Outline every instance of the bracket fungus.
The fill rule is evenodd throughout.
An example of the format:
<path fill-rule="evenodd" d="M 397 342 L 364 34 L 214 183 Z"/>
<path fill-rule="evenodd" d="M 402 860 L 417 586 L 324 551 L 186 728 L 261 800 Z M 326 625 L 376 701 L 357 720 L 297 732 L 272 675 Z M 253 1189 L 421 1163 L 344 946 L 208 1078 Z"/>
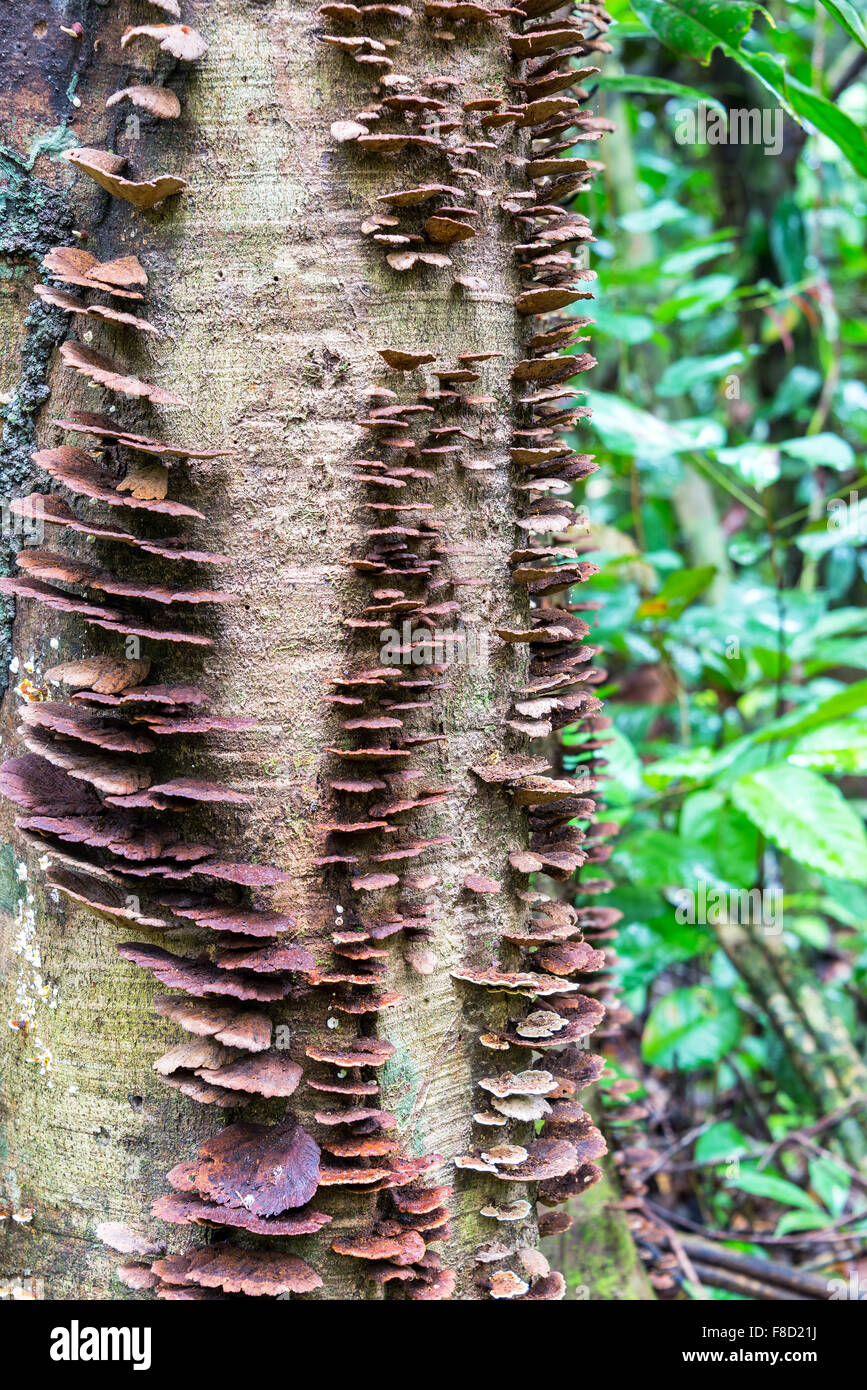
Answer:
<path fill-rule="evenodd" d="M 140 210 L 149 210 L 161 204 L 168 198 L 186 189 L 188 181 L 174 175 L 161 175 L 145 180 L 129 180 L 118 171 L 126 165 L 125 158 L 112 155 L 105 151 L 80 148 L 70 151 L 66 156 L 69 161 L 113 196 L 128 202 Z"/>

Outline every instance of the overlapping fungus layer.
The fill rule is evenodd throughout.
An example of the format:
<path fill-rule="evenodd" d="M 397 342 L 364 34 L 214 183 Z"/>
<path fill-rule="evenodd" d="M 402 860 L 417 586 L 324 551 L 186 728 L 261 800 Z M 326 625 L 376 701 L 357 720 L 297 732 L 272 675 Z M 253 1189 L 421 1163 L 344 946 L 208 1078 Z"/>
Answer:
<path fill-rule="evenodd" d="M 243 792 L 176 769 L 157 773 L 177 739 L 242 735 L 250 721 L 212 712 L 207 693 L 192 684 L 151 679 L 152 661 L 137 654 L 144 639 L 161 654 L 214 641 L 182 616 L 237 597 L 207 581 L 175 579 L 176 567 L 223 565 L 186 530 L 153 541 L 131 529 L 144 512 L 194 525 L 203 514 L 171 496 L 175 460 L 220 457 L 220 450 L 166 443 L 86 410 L 54 422 L 77 441 L 37 451 L 34 463 L 73 500 L 44 491 L 12 503 L 17 514 L 42 520 L 53 536 L 80 532 L 127 548 L 135 574 L 113 571 L 51 543 L 21 551 L 18 576 L 0 580 L 0 592 L 78 616 L 89 626 L 125 639 L 127 656 L 88 655 L 45 673 L 69 698 L 26 701 L 21 708 L 22 753 L 0 769 L 0 790 L 18 806 L 18 831 L 44 854 L 50 888 L 102 917 L 159 934 L 198 933 L 196 954 L 178 954 L 150 941 L 121 944 L 120 954 L 166 986 L 155 1008 L 182 1031 L 181 1040 L 154 1064 L 162 1080 L 194 1101 L 234 1111 L 256 1099 L 288 1100 L 302 1082 L 317 1095 L 314 1137 L 287 1108 L 278 1123 L 230 1123 L 172 1170 L 152 1213 L 167 1225 L 213 1229 L 217 1242 L 170 1255 L 116 1222 L 99 1228 L 105 1242 L 132 1259 L 118 1270 L 128 1287 L 182 1300 L 310 1293 L 323 1285 L 319 1272 L 287 1249 L 286 1238 L 315 1237 L 393 1295 L 422 1301 L 450 1298 L 457 1284 L 448 1260 L 450 1187 L 439 1180 L 444 1156 L 403 1153 L 395 1115 L 380 1108 L 377 1074 L 396 1051 L 387 1038 L 389 938 L 399 936 L 413 972 L 435 971 L 437 853 L 448 841 L 424 829 L 427 815 L 454 791 L 419 765 L 422 748 L 443 739 L 430 717 L 449 672 L 438 642 L 461 617 L 460 581 L 436 501 L 445 470 L 491 471 L 479 422 L 496 401 L 482 380 L 493 346 L 440 362 L 436 346 L 380 346 L 385 382 L 372 385 L 359 429 L 364 455 L 351 461 L 367 543 L 346 562 L 370 586 L 369 603 L 347 617 L 347 648 L 373 638 L 378 656 L 339 665 L 327 698 L 335 737 L 328 749 L 331 819 L 322 825 L 318 864 L 335 907 L 328 964 L 294 942 L 292 916 L 269 908 L 265 893 L 290 876 L 196 839 L 184 817 L 209 803 L 243 804 Z M 573 588 L 595 573 L 570 493 L 595 464 L 568 441 L 587 409 L 574 403 L 573 378 L 594 364 L 580 346 L 589 320 L 564 311 L 593 296 L 575 254 L 592 238 L 586 217 L 568 208 L 602 166 L 570 151 L 599 137 L 605 125 L 586 110 L 586 89 L 609 22 L 598 4 L 524 0 L 505 10 L 462 0 L 424 0 L 423 16 L 402 4 L 327 3 L 319 10 L 322 42 L 371 76 L 372 100 L 333 124 L 334 141 L 381 163 L 389 182 L 359 228 L 401 278 L 446 272 L 469 300 L 487 287 L 473 271 L 473 241 L 505 218 L 515 253 L 516 314 L 526 326 L 525 356 L 510 367 L 515 399 L 511 452 L 517 535 L 511 559 L 518 617 L 495 636 L 528 650 L 525 682 L 514 691 L 501 757 L 474 768 L 478 798 L 505 795 L 528 813 L 528 834 L 496 877 L 467 875 L 468 898 L 514 891 L 523 909 L 502 932 L 499 960 L 453 972 L 460 988 L 505 993 L 515 1008 L 477 1038 L 477 1093 L 467 1099 L 480 1140 L 453 1167 L 491 1181 L 479 1215 L 501 1232 L 475 1249 L 475 1296 L 530 1301 L 562 1298 L 565 1283 L 535 1248 L 535 1234 L 566 1230 L 569 1216 L 550 1211 L 597 1180 L 605 1143 L 575 1097 L 603 1071 L 585 1042 L 606 1011 L 605 941 L 617 914 L 592 902 L 608 885 L 582 871 L 606 860 L 609 826 L 598 819 L 596 784 L 605 723 L 592 688 L 603 679 Z M 38 296 L 79 323 L 145 335 L 156 331 L 140 309 L 148 277 L 134 255 L 104 262 L 76 247 L 54 248 Z M 512 57 L 501 95 L 463 99 L 460 83 L 443 74 L 418 82 L 395 68 L 401 33 L 416 23 L 456 46 L 482 29 Z M 119 396 L 181 410 L 184 401 L 89 345 L 70 338 L 60 350 L 65 367 Z M 130 179 L 110 151 L 75 150 L 72 162 L 111 194 L 146 209 L 185 189 L 173 174 Z M 333 1028 L 294 1057 L 276 1046 L 271 1005 L 303 1004 L 323 990 Z M 205 55 L 204 39 L 180 22 L 130 28 L 122 46 L 154 46 L 185 62 Z M 582 728 L 584 761 L 575 777 L 561 777 L 531 746 L 568 724 Z M 366 1198 L 358 1227 L 331 1237 L 316 1194 L 333 1187 Z M 107 104 L 128 101 L 162 120 L 179 115 L 178 95 L 144 82 L 119 89 Z M 504 151 L 520 187 L 490 189 L 485 158 Z M 580 873 L 577 904 L 537 886 L 540 878 L 568 885 Z M 389 627 L 409 634 L 383 663 L 378 636 Z M 91 503 L 107 506 L 110 522 L 90 518 Z M 406 188 L 398 182 L 408 162 L 419 176 Z M 159 578 L 138 577 L 156 558 Z M 574 978 L 597 974 L 596 990 Z M 177 21 L 175 0 L 158 2 Z"/>
<path fill-rule="evenodd" d="M 603 166 L 573 148 L 599 139 L 607 125 L 587 110 L 583 81 L 598 71 L 593 57 L 607 51 L 608 18 L 600 5 L 521 0 L 508 11 L 456 0 L 425 0 L 424 17 L 444 43 L 474 42 L 480 26 L 509 47 L 514 66 L 501 95 L 466 97 L 462 84 L 441 70 L 421 81 L 399 71 L 399 30 L 415 19 L 402 5 L 326 3 L 319 12 L 335 28 L 322 41 L 373 72 L 372 100 L 333 123 L 332 137 L 350 153 L 377 161 L 389 183 L 360 225 L 392 271 L 410 278 L 443 273 L 470 301 L 490 288 L 473 267 L 473 243 L 488 236 L 497 217 L 512 226 L 516 313 L 525 328 L 524 356 L 510 367 L 516 406 L 511 446 L 517 533 L 511 563 L 520 620 L 495 630 L 501 641 L 528 648 L 525 682 L 514 691 L 502 756 L 474 768 L 481 797 L 501 793 L 528 812 L 529 842 L 514 848 L 502 870 L 524 908 L 520 926 L 502 928 L 500 962 L 453 971 L 456 981 L 515 1000 L 514 1015 L 478 1038 L 479 1049 L 512 1069 L 479 1076 L 480 1095 L 471 1099 L 479 1146 L 454 1158 L 455 1168 L 507 1183 L 528 1185 L 545 1212 L 510 1186 L 501 1200 L 495 1187 L 480 1214 L 511 1232 L 510 1242 L 493 1239 L 477 1249 L 478 1289 L 496 1299 L 544 1300 L 563 1297 L 565 1284 L 535 1248 L 535 1231 L 566 1230 L 570 1218 L 548 1211 L 598 1181 L 605 1142 L 575 1097 L 601 1074 L 603 1061 L 585 1050 L 588 1036 L 601 1023 L 610 991 L 600 941 L 608 938 L 617 914 L 592 902 L 611 885 L 582 870 L 606 861 L 611 826 L 598 818 L 597 777 L 606 720 L 592 688 L 603 680 L 583 613 L 594 606 L 571 601 L 572 589 L 597 573 L 572 495 L 574 484 L 594 472 L 593 456 L 576 452 L 570 439 L 590 410 L 575 402 L 574 378 L 595 364 L 582 346 L 590 319 L 578 316 L 594 276 L 580 256 L 593 237 L 587 218 L 570 207 Z M 372 387 L 366 420 L 371 446 L 354 473 L 375 516 L 366 553 L 349 561 L 372 585 L 371 601 L 349 626 L 372 632 L 411 618 L 411 650 L 398 648 L 393 659 L 415 662 L 412 679 L 374 668 L 344 680 L 333 697 L 349 732 L 370 731 L 360 748 L 334 749 L 335 758 L 362 763 L 367 777 L 333 783 L 338 793 L 372 798 L 354 824 L 330 827 L 339 844 L 328 862 L 349 865 L 355 891 L 408 890 L 398 871 L 404 853 L 395 806 L 414 814 L 449 792 L 407 765 L 415 746 L 440 736 L 405 730 L 408 714 L 431 704 L 444 668 L 435 664 L 443 629 L 461 617 L 459 582 L 449 570 L 450 545 L 433 500 L 444 470 L 491 471 L 477 417 L 497 402 L 484 388 L 484 362 L 503 355 L 490 344 L 443 362 L 434 340 L 415 350 L 405 343 L 379 349 L 393 376 L 429 382 L 412 400 L 385 386 Z M 583 732 L 578 775 L 562 778 L 532 748 L 569 724 Z M 423 945 L 431 925 L 401 903 L 391 927 L 421 938 L 408 957 L 433 970 L 435 957 Z M 470 896 L 504 892 L 500 878 L 470 873 L 462 885 Z M 489 159 L 518 172 L 518 188 L 492 189 Z M 541 877 L 569 885 L 580 872 L 576 905 L 538 886 Z M 411 855 L 432 849 L 437 841 L 417 837 L 407 845 Z M 581 986 L 576 978 L 595 975 L 600 983 Z M 510 1143 L 513 1126 L 530 1139 Z M 408 163 L 414 178 L 394 182 Z"/>

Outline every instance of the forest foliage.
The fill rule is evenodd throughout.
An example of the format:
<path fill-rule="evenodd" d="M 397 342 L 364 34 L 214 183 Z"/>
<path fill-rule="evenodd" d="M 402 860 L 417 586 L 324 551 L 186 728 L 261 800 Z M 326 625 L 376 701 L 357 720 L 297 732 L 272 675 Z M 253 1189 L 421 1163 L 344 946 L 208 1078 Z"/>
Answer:
<path fill-rule="evenodd" d="M 865 304 L 867 183 L 867 27 L 859 6 L 803 0 L 765 6 L 734 0 L 614 0 L 614 49 L 600 76 L 601 108 L 618 126 L 605 143 L 607 171 L 589 210 L 597 236 L 590 261 L 600 273 L 592 343 L 600 361 L 587 396 L 600 466 L 586 497 L 602 570 L 591 589 L 601 605 L 594 635 L 605 653 L 612 728 L 606 794 L 621 829 L 612 861 L 613 902 L 624 914 L 617 945 L 625 1002 L 635 1015 L 629 1032 L 658 1121 L 652 1143 L 677 1145 L 689 1207 L 709 1225 L 808 1233 L 850 1216 L 852 1232 L 867 1231 L 858 1183 L 823 1138 L 811 1149 L 779 1142 L 823 1118 L 792 1063 L 792 1051 L 720 945 L 718 927 L 752 889 L 765 893 L 765 916 L 751 928 L 796 960 L 820 993 L 822 1005 L 864 1055 L 867 969 L 867 548 L 867 413 Z M 733 144 L 719 111 L 766 111 L 765 141 Z M 581 758 L 580 737 L 566 732 L 567 767 Z"/>

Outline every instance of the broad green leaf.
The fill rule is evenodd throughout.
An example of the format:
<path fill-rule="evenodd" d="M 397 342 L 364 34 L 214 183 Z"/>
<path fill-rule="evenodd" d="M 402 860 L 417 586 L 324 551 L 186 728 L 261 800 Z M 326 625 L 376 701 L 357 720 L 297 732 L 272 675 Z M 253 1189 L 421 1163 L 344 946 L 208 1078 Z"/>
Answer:
<path fill-rule="evenodd" d="M 854 467 L 856 460 L 855 452 L 849 443 L 834 433 L 827 432 L 801 438 L 782 441 L 776 445 L 781 451 L 814 467 L 825 467 L 843 471 Z"/>
<path fill-rule="evenodd" d="M 642 1040 L 642 1055 L 647 1064 L 682 1071 L 689 1071 L 713 1065 L 726 1056 L 739 1041 L 741 1030 L 740 1012 L 729 994 L 721 989 L 697 986 L 675 990 L 659 1001 L 652 1010 L 647 1020 Z"/>
<path fill-rule="evenodd" d="M 746 360 L 746 354 L 738 349 L 730 352 L 714 356 L 684 357 L 670 364 L 664 372 L 657 386 L 657 394 L 664 397 L 671 397 L 683 394 L 704 382 L 711 380 L 719 380 L 736 369 L 743 366 Z"/>
<path fill-rule="evenodd" d="M 867 139 L 858 124 L 840 106 L 804 84 L 787 72 L 785 62 L 773 54 L 745 49 L 740 45 L 749 31 L 755 12 L 760 12 L 773 22 L 767 9 L 751 0 L 632 0 L 633 8 L 640 18 L 668 46 L 704 64 L 708 64 L 714 51 L 718 48 L 758 79 L 797 120 L 810 124 L 837 145 L 859 173 L 867 177 Z"/>
<path fill-rule="evenodd" d="M 695 269 L 721 255 L 730 253 L 736 249 L 736 242 L 722 240 L 688 248 L 667 257 L 660 263 L 660 271 L 665 275 L 681 277 L 688 275 Z"/>
<path fill-rule="evenodd" d="M 796 540 L 797 547 L 804 553 L 817 558 L 839 547 L 863 545 L 867 539 L 867 498 L 861 497 L 851 504 L 843 499 L 830 499 L 827 518 L 804 530 Z"/>
<path fill-rule="evenodd" d="M 828 1226 L 829 1220 L 828 1214 L 818 1205 L 809 1210 L 790 1210 L 781 1217 L 774 1232 L 775 1236 L 782 1236 L 802 1231 L 823 1230 Z"/>
<path fill-rule="evenodd" d="M 616 843 L 613 862 L 623 871 L 628 881 L 634 886 L 642 885 L 655 888 L 674 888 L 681 884 L 684 878 L 684 867 L 680 841 L 677 837 L 660 829 L 652 828 L 624 838 Z"/>
<path fill-rule="evenodd" d="M 823 6 L 837 21 L 848 34 L 853 39 L 863 47 L 867 49 L 867 29 L 863 20 L 853 5 L 846 0 L 822 0 Z"/>
<path fill-rule="evenodd" d="M 642 234 L 657 230 L 663 226 L 683 220 L 689 216 L 688 211 L 683 207 L 670 199 L 662 199 L 644 208 L 626 213 L 619 218 L 620 226 L 631 233 Z"/>
<path fill-rule="evenodd" d="M 744 481 L 761 491 L 781 476 L 779 446 L 750 443 L 744 444 L 718 450 L 717 457 L 721 463 L 734 468 Z"/>
<path fill-rule="evenodd" d="M 795 365 L 784 379 L 777 391 L 768 413 L 770 418 L 775 419 L 794 414 L 814 398 L 822 384 L 822 373 L 802 365 Z"/>
<path fill-rule="evenodd" d="M 655 316 L 662 323 L 681 321 L 687 322 L 704 317 L 713 309 L 725 303 L 734 293 L 738 286 L 737 276 L 719 273 L 698 278 L 686 284 L 679 293 L 660 302 L 655 310 Z"/>
<path fill-rule="evenodd" d="M 718 110 L 723 119 L 727 119 L 727 109 L 722 103 L 708 96 L 705 92 L 671 80 L 638 74 L 604 74 L 597 79 L 595 85 L 600 88 L 617 92 L 627 95 L 645 95 L 671 97 L 676 97 L 686 101 L 704 102 L 706 106 Z"/>
<path fill-rule="evenodd" d="M 862 720 L 844 720 L 821 726 L 803 736 L 788 755 L 788 761 L 798 766 L 839 775 L 855 775 L 867 772 L 867 723 Z"/>
<path fill-rule="evenodd" d="M 867 835 L 862 822 L 837 788 L 813 771 L 781 763 L 744 774 L 733 784 L 731 794 L 735 805 L 748 816 L 764 835 L 797 861 L 821 873 L 861 882 L 867 881 Z"/>
<path fill-rule="evenodd" d="M 754 13 L 758 11 L 770 18 L 764 6 L 751 0 L 632 0 L 632 6 L 639 18 L 669 47 L 706 65 L 717 47 L 737 49 L 752 25 Z"/>
<path fill-rule="evenodd" d="M 768 1198 L 790 1207 L 806 1212 L 817 1213 L 821 1210 L 812 1198 L 793 1182 L 765 1170 L 761 1171 L 747 1168 L 741 1171 L 737 1178 L 730 1179 L 725 1185 L 729 1188 L 743 1191 L 749 1194 Z M 824 1217 L 827 1223 L 827 1212 Z"/>
<path fill-rule="evenodd" d="M 768 724 L 754 736 L 757 742 L 775 741 L 784 735 L 790 738 L 867 707 L 867 679 L 850 685 L 816 705 L 810 705 L 805 709 L 795 710 Z"/>
<path fill-rule="evenodd" d="M 867 672 L 867 636 L 852 639 L 841 638 L 818 643 L 803 666 L 808 677 L 827 669 L 848 666 Z"/>
<path fill-rule="evenodd" d="M 586 399 L 593 412 L 592 425 L 612 452 L 631 456 L 637 454 L 646 458 L 689 451 L 696 446 L 692 433 L 634 406 L 626 400 L 613 394 L 589 391 Z"/>
<path fill-rule="evenodd" d="M 636 613 L 637 618 L 660 617 L 676 617 L 682 613 L 688 605 L 705 590 L 715 577 L 716 571 L 715 566 L 703 566 L 698 568 L 680 570 L 671 575 L 653 596 L 641 604 Z"/>
<path fill-rule="evenodd" d="M 725 764 L 719 755 L 706 745 L 674 753 L 666 758 L 660 759 L 644 767 L 644 778 L 648 785 L 657 789 L 662 788 L 673 782 L 686 781 L 704 782 L 713 778 Z"/>
<path fill-rule="evenodd" d="M 794 78 L 791 74 L 786 74 L 785 92 L 798 117 L 811 124 L 823 135 L 832 141 L 850 161 L 859 174 L 867 178 L 867 137 L 859 124 L 842 108 Z"/>
<path fill-rule="evenodd" d="M 594 308 L 595 333 L 606 334 L 630 345 L 638 345 L 652 338 L 656 329 L 652 320 L 646 316 L 619 312 L 606 309 L 603 305 Z"/>
<path fill-rule="evenodd" d="M 714 1124 L 697 1138 L 693 1155 L 695 1162 L 727 1161 L 748 1152 L 751 1146 L 746 1136 L 731 1121 L 721 1121 Z"/>
<path fill-rule="evenodd" d="M 624 913 L 624 920 L 618 932 L 618 973 L 626 990 L 648 988 L 660 974 L 675 964 L 692 959 L 707 952 L 712 945 L 709 927 L 677 923 L 673 914 L 659 916 L 643 922 L 630 912 L 628 898 L 618 893 L 615 902 Z M 648 907 L 646 898 L 638 911 Z"/>
<path fill-rule="evenodd" d="M 704 789 L 692 793 L 685 797 L 681 810 L 679 827 L 682 838 L 710 851 L 720 879 L 726 881 L 734 889 L 754 882 L 758 860 L 758 833 L 752 822 L 726 800 L 724 791 L 719 789 Z"/>
<path fill-rule="evenodd" d="M 836 145 L 862 176 L 867 176 L 867 138 L 858 123 L 839 106 L 794 78 L 786 69 L 785 63 L 775 56 L 765 52 L 748 54 L 735 48 L 729 55 L 757 77 L 791 114 L 802 123 L 807 122 Z"/>

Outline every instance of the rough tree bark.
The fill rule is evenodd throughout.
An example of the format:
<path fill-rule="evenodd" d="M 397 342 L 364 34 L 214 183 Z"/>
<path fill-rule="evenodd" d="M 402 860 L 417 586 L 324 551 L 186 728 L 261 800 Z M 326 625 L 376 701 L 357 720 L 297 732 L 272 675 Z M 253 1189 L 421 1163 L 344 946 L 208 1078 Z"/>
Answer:
<path fill-rule="evenodd" d="M 351 475 L 371 444 L 360 428 L 371 384 L 395 384 L 377 354 L 383 346 L 430 351 L 447 370 L 461 353 L 503 353 L 484 365 L 480 389 L 495 399 L 480 425 L 490 471 L 441 470 L 429 497 L 452 547 L 465 626 L 480 635 L 527 620 L 527 601 L 509 582 L 517 510 L 509 469 L 513 366 L 527 353 L 514 302 L 520 286 L 513 247 L 521 231 L 498 211 L 499 198 L 518 176 L 509 159 L 529 150 L 525 134 L 485 152 L 480 234 L 453 260 L 485 284 L 467 293 L 432 269 L 406 278 L 390 270 L 358 228 L 382 191 L 445 177 L 412 152 L 386 164 L 335 144 L 330 127 L 372 99 L 371 75 L 319 40 L 328 30 L 313 4 L 271 0 L 185 0 L 182 19 L 209 39 L 206 62 L 184 69 L 148 48 L 128 59 L 118 43 L 127 26 L 170 19 L 144 3 L 80 4 L 67 0 L 65 20 L 82 24 L 82 38 L 66 35 L 29 0 L 18 7 L 4 62 L 10 103 L 7 197 L 20 232 L 5 244 L 13 289 L 3 305 L 20 351 L 6 364 L 10 411 L 5 497 L 45 486 L 28 475 L 30 447 L 69 439 L 50 423 L 74 408 L 105 409 L 107 396 L 60 367 L 51 347 L 69 331 L 62 314 L 30 305 L 43 252 L 85 230 L 87 249 L 102 259 L 136 254 L 150 278 L 145 311 L 165 335 L 142 344 L 110 325 L 97 324 L 93 344 L 190 403 L 190 412 L 163 414 L 122 405 L 124 424 L 231 454 L 172 468 L 171 492 L 208 516 L 196 537 L 230 557 L 224 585 L 243 594 L 243 603 L 195 623 L 215 640 L 204 656 L 145 643 L 157 680 L 192 680 L 206 687 L 219 711 L 255 718 L 255 730 L 174 743 L 157 768 L 220 778 L 255 797 L 248 808 L 205 807 L 185 821 L 190 836 L 220 835 L 233 853 L 289 871 L 272 904 L 296 917 L 298 942 L 318 948 L 335 926 L 341 881 L 315 864 L 334 805 L 327 792 L 339 722 L 324 698 L 335 672 L 376 660 L 345 626 L 371 598 L 343 561 L 364 549 L 364 494 Z M 95 1238 L 99 1222 L 121 1221 L 178 1251 L 190 1243 L 185 1228 L 167 1228 L 150 1216 L 150 1202 L 166 1190 L 164 1174 L 225 1123 L 220 1114 L 163 1086 L 151 1062 L 180 1038 L 148 1005 L 163 987 L 116 955 L 114 946 L 142 933 L 94 916 L 43 888 L 38 849 L 21 844 L 6 806 L 3 891 L 2 1196 L 5 1206 L 3 1272 L 39 1275 L 48 1299 L 135 1297 L 116 1282 L 117 1256 Z M 451 977 L 457 967 L 487 968 L 497 958 L 500 935 L 527 910 L 511 893 L 481 898 L 463 890 L 468 873 L 508 877 L 507 856 L 527 841 L 525 822 L 511 804 L 468 773 L 520 746 L 503 726 L 527 669 L 526 648 L 492 640 L 488 662 L 451 666 L 427 727 L 445 739 L 420 749 L 427 775 L 456 789 L 423 825 L 446 840 L 432 867 L 438 878 L 433 974 L 416 975 L 405 961 L 406 940 L 391 941 L 388 983 L 402 998 L 378 1023 L 397 1050 L 381 1073 L 383 1109 L 396 1112 L 404 1151 L 455 1156 L 476 1147 L 474 1082 L 500 1065 L 500 1054 L 479 1050 L 475 1036 L 513 1013 L 502 995 L 484 996 Z M 416 85 L 444 69 L 462 84 L 462 100 L 509 92 L 504 78 L 514 75 L 503 22 L 462 31 L 447 44 L 418 15 L 401 36 L 398 66 Z M 18 602 L 14 641 L 17 665 L 4 706 L 3 753 L 20 752 L 13 724 L 23 678 L 45 699 L 45 668 L 96 651 L 122 655 L 117 638 L 38 605 Z M 190 181 L 187 193 L 141 215 L 50 156 L 77 143 L 122 152 L 140 177 L 168 170 Z M 357 1260 L 330 1253 L 331 1239 L 373 1221 L 376 1197 L 329 1195 L 322 1205 L 334 1218 L 325 1235 L 292 1243 L 324 1279 L 319 1298 L 379 1297 Z M 457 1297 L 480 1298 L 472 1251 L 499 1231 L 478 1214 L 492 1187 L 483 1174 L 458 1174 L 444 1263 L 458 1274 Z M 157 74 L 182 96 L 181 119 L 158 122 L 103 103 L 116 88 Z M 273 1011 L 287 1027 L 293 1059 L 325 1033 L 328 1005 L 317 997 Z M 290 1104 L 307 1128 L 322 1097 L 301 1088 Z M 243 1120 L 275 1120 L 286 1104 L 254 1100 Z M 113 564 L 117 552 L 73 536 L 75 552 Z M 51 407 L 37 410 L 45 366 Z M 337 1038 L 355 1034 L 354 1020 L 341 1018 Z M 525 1189 L 499 1183 L 497 1197 L 518 1196 Z M 175 933 L 165 945 L 188 952 L 186 937 Z M 508 1136 L 520 1143 L 532 1130 L 518 1124 Z M 520 1231 L 524 1245 L 534 1240 L 531 1219 Z"/>

